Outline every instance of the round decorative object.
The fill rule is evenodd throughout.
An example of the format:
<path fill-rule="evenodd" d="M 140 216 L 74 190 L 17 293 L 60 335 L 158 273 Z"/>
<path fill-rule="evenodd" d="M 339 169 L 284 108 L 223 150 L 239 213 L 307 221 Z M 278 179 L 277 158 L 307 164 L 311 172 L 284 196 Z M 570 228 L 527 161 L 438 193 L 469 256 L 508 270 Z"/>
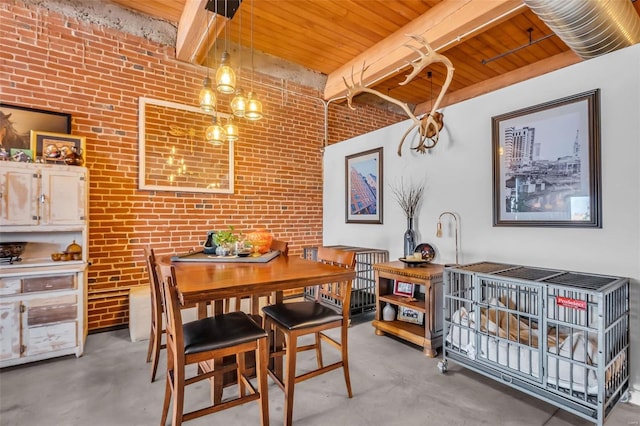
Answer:
<path fill-rule="evenodd" d="M 422 260 L 429 262 L 433 260 L 435 257 L 436 253 L 434 248 L 429 244 L 425 243 L 421 243 L 416 247 L 415 252 L 416 253 L 420 253 L 422 257 Z"/>
<path fill-rule="evenodd" d="M 66 248 L 65 252 L 70 253 L 80 253 L 82 252 L 82 248 L 81 246 L 77 244 L 75 240 L 73 240 L 72 244 L 71 244 Z"/>
<path fill-rule="evenodd" d="M 259 228 L 252 232 L 249 232 L 246 236 L 246 240 L 250 243 L 254 250 L 254 252 L 262 254 L 269 252 L 271 245 L 273 237 L 269 231 L 265 228 Z"/>

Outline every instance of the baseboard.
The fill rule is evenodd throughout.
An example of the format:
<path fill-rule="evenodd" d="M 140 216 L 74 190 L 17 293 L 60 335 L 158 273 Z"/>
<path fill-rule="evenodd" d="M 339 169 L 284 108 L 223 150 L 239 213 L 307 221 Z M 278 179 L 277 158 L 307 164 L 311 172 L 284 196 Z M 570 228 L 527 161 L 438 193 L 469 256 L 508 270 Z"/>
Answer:
<path fill-rule="evenodd" d="M 630 397 L 628 402 L 633 405 L 640 406 L 640 388 L 639 388 L 635 386 L 630 390 Z"/>

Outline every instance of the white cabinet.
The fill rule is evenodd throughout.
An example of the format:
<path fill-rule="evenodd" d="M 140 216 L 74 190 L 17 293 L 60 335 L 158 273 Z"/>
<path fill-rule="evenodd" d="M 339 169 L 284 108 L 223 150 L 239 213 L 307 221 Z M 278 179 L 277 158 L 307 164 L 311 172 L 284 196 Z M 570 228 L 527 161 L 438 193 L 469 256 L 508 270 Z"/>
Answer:
<path fill-rule="evenodd" d="M 85 222 L 86 210 L 86 169 L 81 169 L 81 174 L 78 167 L 4 162 L 0 174 L 0 199 L 2 203 L 0 213 L 0 226 L 21 225 L 80 225 Z"/>
<path fill-rule="evenodd" d="M 3 242 L 27 242 L 21 261 L 10 263 L 0 258 L 0 368 L 69 354 L 82 355 L 87 330 L 86 317 L 87 304 L 86 299 L 88 254 L 88 172 L 84 167 L 44 164 L 0 162 L 0 230 Z M 82 246 L 82 259 L 69 261 L 52 261 L 51 253 L 64 251 L 73 241 Z"/>

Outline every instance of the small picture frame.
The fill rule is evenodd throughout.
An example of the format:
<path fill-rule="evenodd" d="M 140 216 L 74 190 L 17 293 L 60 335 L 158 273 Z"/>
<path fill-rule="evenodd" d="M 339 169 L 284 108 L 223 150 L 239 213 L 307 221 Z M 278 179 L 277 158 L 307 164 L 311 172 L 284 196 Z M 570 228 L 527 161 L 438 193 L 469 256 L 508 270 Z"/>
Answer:
<path fill-rule="evenodd" d="M 29 163 L 34 161 L 33 158 L 32 150 L 28 149 L 12 148 L 10 150 L 10 154 L 12 161 L 21 162 L 25 162 Z"/>
<path fill-rule="evenodd" d="M 394 281 L 393 294 L 395 295 L 407 297 L 413 297 L 415 286 L 416 284 L 397 280 Z"/>
<path fill-rule="evenodd" d="M 383 224 L 383 147 L 370 150 L 350 155 L 345 157 L 345 205 L 346 223 L 377 224 Z"/>
<path fill-rule="evenodd" d="M 34 155 L 34 159 L 41 159 L 45 162 L 64 162 L 65 157 L 75 150 L 78 155 L 84 155 L 86 140 L 86 136 L 80 136 L 60 133 L 44 132 L 31 130 L 31 149 Z"/>
<path fill-rule="evenodd" d="M 418 311 L 413 309 L 402 306 L 398 307 L 397 319 L 401 321 L 422 325 L 424 320 L 424 313 Z"/>

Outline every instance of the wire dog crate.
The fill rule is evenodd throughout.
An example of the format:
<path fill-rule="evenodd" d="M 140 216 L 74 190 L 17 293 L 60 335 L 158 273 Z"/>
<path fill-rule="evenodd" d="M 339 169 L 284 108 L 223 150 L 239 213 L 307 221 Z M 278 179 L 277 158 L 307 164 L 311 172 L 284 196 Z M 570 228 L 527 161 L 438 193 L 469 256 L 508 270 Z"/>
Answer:
<path fill-rule="evenodd" d="M 388 262 L 388 251 L 370 248 L 336 245 L 327 247 L 356 252 L 356 277 L 353 282 L 350 306 L 350 315 L 356 315 L 375 309 L 376 305 L 375 294 L 375 276 L 372 264 Z M 317 246 L 303 247 L 303 258 L 311 260 L 317 260 Z M 304 293 L 305 299 L 315 299 L 315 289 L 312 287 L 306 287 Z M 335 305 L 341 308 L 338 303 Z"/>
<path fill-rule="evenodd" d="M 617 402 L 628 399 L 629 377 L 628 363 L 629 339 L 629 280 L 625 278 L 485 262 L 463 266 L 446 268 L 444 276 L 444 330 L 443 359 L 439 364 L 440 371 L 446 372 L 448 359 L 491 378 L 562 408 L 601 426 Z"/>

